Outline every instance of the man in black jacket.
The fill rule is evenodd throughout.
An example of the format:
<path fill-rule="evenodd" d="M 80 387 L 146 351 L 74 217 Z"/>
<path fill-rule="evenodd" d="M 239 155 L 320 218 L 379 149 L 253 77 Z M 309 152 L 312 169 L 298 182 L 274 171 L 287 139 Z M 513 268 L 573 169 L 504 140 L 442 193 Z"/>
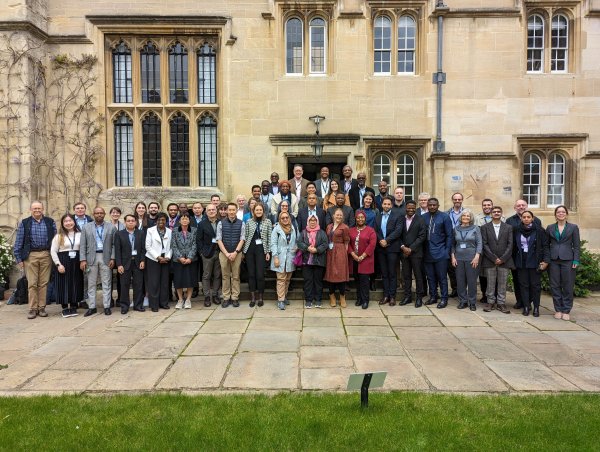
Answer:
<path fill-rule="evenodd" d="M 357 184 L 351 187 L 348 193 L 348 195 L 352 209 L 355 211 L 362 207 L 362 201 L 363 197 L 366 192 L 371 192 L 375 198 L 375 192 L 373 188 L 366 186 L 366 173 L 361 172 L 357 174 Z"/>
<path fill-rule="evenodd" d="M 210 307 L 211 303 L 220 304 L 222 295 L 220 290 L 221 286 L 221 269 L 219 259 L 219 251 L 216 239 L 216 233 L 217 225 L 219 221 L 217 215 L 217 207 L 212 204 L 208 204 L 205 210 L 206 218 L 200 224 L 197 230 L 197 251 L 202 261 L 203 272 L 202 277 L 202 286 L 205 298 L 204 305 Z"/>
<path fill-rule="evenodd" d="M 336 206 L 331 207 L 327 209 L 326 216 L 325 220 L 326 226 L 333 223 L 333 215 L 337 209 L 342 209 L 344 217 L 344 222 L 349 228 L 354 227 L 355 223 L 354 213 L 353 209 L 349 206 L 345 205 L 346 194 L 342 193 L 338 193 L 335 198 Z"/>
<path fill-rule="evenodd" d="M 145 253 L 144 232 L 137 228 L 137 221 L 134 216 L 129 214 L 125 216 L 125 229 L 117 232 L 114 239 L 115 259 L 117 270 L 120 276 L 121 296 L 119 300 L 121 308 L 121 314 L 127 314 L 130 306 L 129 289 L 133 284 L 133 302 L 135 311 L 144 312 L 143 303 L 144 296 L 143 289 L 143 271 L 145 267 Z"/>
<path fill-rule="evenodd" d="M 297 218 L 297 222 L 299 230 L 302 231 L 306 229 L 307 225 L 308 218 L 311 216 L 316 216 L 319 222 L 319 226 L 323 229 L 325 229 L 325 211 L 321 207 L 317 205 L 317 195 L 313 193 L 308 195 L 307 200 L 307 206 L 299 209 Z"/>
<path fill-rule="evenodd" d="M 400 218 L 404 220 L 404 226 L 400 237 L 402 243 L 401 248 L 402 270 L 402 274 L 404 282 L 404 298 L 400 305 L 405 305 L 411 303 L 412 299 L 411 289 L 412 281 L 412 275 L 414 274 L 416 286 L 416 292 L 415 307 L 418 308 L 422 306 L 422 298 L 425 294 L 422 269 L 423 251 L 424 243 L 426 239 L 427 229 L 424 221 L 421 217 L 416 215 L 416 210 L 417 206 L 415 201 L 411 200 L 406 203 L 406 216 Z"/>

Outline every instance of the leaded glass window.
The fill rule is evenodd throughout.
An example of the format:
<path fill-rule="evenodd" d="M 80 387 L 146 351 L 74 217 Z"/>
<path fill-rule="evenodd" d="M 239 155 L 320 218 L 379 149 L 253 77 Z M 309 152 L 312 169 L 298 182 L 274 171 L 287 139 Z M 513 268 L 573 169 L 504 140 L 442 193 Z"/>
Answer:
<path fill-rule="evenodd" d="M 321 18 L 313 18 L 310 23 L 310 73 L 325 73 L 326 67 L 326 22 Z"/>
<path fill-rule="evenodd" d="M 205 186 L 217 186 L 217 123 L 212 117 L 207 115 L 198 121 L 198 152 L 200 185 Z"/>
<path fill-rule="evenodd" d="M 149 41 L 143 47 L 140 53 L 141 71 L 141 91 L 142 103 L 161 103 L 160 73 L 160 54 L 158 49 L 153 43 Z"/>
<path fill-rule="evenodd" d="M 190 161 L 189 148 L 189 123 L 186 117 L 178 112 L 170 121 L 171 172 L 171 185 L 176 186 L 189 186 L 189 165 Z"/>
<path fill-rule="evenodd" d="M 143 166 L 143 186 L 162 186 L 161 149 L 161 121 L 155 113 L 151 112 L 142 120 L 142 144 Z"/>
<path fill-rule="evenodd" d="M 113 95 L 115 103 L 133 103 L 132 90 L 132 66 L 131 51 L 127 45 L 121 40 L 120 43 L 112 50 L 113 66 Z"/>
<path fill-rule="evenodd" d="M 187 49 L 179 42 L 177 42 L 169 48 L 169 79 L 170 101 L 172 103 L 187 103 L 189 99 L 188 76 L 188 54 Z"/>
<path fill-rule="evenodd" d="M 216 53 L 213 47 L 208 44 L 204 44 L 197 52 L 198 76 L 198 103 L 205 104 L 216 104 Z"/>
<path fill-rule="evenodd" d="M 134 177 L 133 138 L 133 121 L 126 113 L 121 112 L 114 121 L 114 138 L 115 160 L 115 182 L 117 186 L 134 186 Z"/>

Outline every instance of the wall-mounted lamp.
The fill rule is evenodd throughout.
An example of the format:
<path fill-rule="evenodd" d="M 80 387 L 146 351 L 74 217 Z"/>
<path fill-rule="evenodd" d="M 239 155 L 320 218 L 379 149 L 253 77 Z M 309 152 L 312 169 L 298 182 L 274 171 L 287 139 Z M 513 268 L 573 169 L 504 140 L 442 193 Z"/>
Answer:
<path fill-rule="evenodd" d="M 319 126 L 320 122 L 326 119 L 324 116 L 316 115 L 308 118 L 313 121 L 316 127 L 316 135 L 315 142 L 311 146 L 315 159 L 318 161 L 321 157 L 323 153 L 323 145 L 319 139 Z"/>

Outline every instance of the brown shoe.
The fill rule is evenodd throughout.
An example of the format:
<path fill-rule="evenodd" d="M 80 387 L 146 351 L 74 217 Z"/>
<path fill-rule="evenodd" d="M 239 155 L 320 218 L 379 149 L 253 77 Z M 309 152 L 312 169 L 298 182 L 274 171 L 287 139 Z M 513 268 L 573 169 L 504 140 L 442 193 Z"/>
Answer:
<path fill-rule="evenodd" d="M 395 306 L 396 304 L 395 299 L 394 297 L 390 297 L 389 300 L 389 306 Z"/>
<path fill-rule="evenodd" d="M 382 298 L 379 302 L 379 305 L 384 305 L 388 303 L 389 302 L 389 298 L 387 297 Z"/>
<path fill-rule="evenodd" d="M 496 309 L 501 312 L 505 314 L 510 314 L 510 310 L 504 304 L 500 304 L 496 306 Z"/>
<path fill-rule="evenodd" d="M 334 293 L 329 295 L 330 299 L 330 306 L 332 307 L 336 307 L 337 305 L 337 300 Z"/>
<path fill-rule="evenodd" d="M 347 306 L 345 296 L 340 294 L 340 305 L 342 308 L 346 308 Z"/>
<path fill-rule="evenodd" d="M 490 304 L 491 303 L 486 303 L 484 307 L 483 306 L 483 311 L 486 312 L 490 312 L 494 310 L 494 305 Z"/>
<path fill-rule="evenodd" d="M 37 315 L 37 311 L 32 309 L 32 310 L 29 311 L 27 319 L 35 319 Z"/>
<path fill-rule="evenodd" d="M 45 310 L 45 308 L 40 308 L 38 312 L 38 316 L 43 317 L 48 317 L 48 313 Z"/>

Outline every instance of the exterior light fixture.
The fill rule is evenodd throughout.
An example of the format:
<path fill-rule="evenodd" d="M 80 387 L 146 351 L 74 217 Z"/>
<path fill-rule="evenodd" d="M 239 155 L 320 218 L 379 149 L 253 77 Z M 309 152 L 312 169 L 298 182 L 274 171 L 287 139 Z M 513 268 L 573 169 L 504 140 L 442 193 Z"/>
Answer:
<path fill-rule="evenodd" d="M 324 116 L 316 115 L 308 118 L 313 121 L 316 127 L 316 135 L 314 143 L 311 146 L 315 158 L 318 162 L 323 154 L 323 149 L 324 147 L 319 138 L 319 128 L 320 122 L 326 119 Z"/>

